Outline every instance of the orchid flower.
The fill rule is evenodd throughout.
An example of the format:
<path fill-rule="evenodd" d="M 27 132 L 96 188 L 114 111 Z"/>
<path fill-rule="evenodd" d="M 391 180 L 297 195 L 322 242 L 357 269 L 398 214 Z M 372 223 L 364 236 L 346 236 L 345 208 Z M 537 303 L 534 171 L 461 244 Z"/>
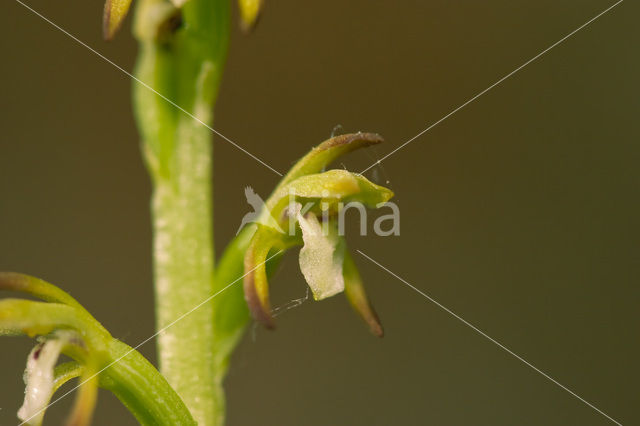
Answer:
<path fill-rule="evenodd" d="M 45 302 L 13 298 L 0 299 L 0 336 L 25 334 L 31 337 L 40 336 L 40 341 L 28 355 L 24 378 L 26 386 L 24 402 L 18 411 L 18 416 L 23 423 L 37 426 L 41 424 L 52 397 L 61 385 L 74 378 L 79 378 L 75 405 L 67 420 L 67 425 L 81 426 L 90 424 L 96 401 L 98 386 L 111 391 L 123 401 L 141 423 L 145 425 L 195 424 L 192 417 L 178 396 L 152 365 L 133 349 L 116 339 L 74 299 L 56 286 L 31 276 L 9 272 L 0 272 L 0 290 L 24 293 L 37 297 Z M 61 354 L 70 357 L 73 361 L 57 365 Z"/>
<path fill-rule="evenodd" d="M 342 170 L 320 171 L 338 157 L 352 150 L 381 142 L 382 138 L 378 135 L 369 133 L 356 133 L 338 136 L 325 141 L 300 160 L 284 178 L 267 201 L 259 222 L 252 230 L 253 235 L 245 256 L 244 293 L 252 316 L 268 328 L 274 328 L 268 289 L 267 268 L 270 253 L 280 253 L 292 247 L 302 245 L 299 257 L 300 268 L 316 300 L 321 300 L 344 291 L 350 303 L 367 323 L 374 334 L 381 337 L 384 331 L 367 297 L 354 262 L 346 251 L 346 241 L 338 232 L 337 215 L 347 202 L 358 202 L 372 208 L 381 206 L 394 195 L 390 190 L 371 182 L 361 175 Z M 280 228 L 294 230 L 286 234 L 267 224 L 275 220 Z"/>

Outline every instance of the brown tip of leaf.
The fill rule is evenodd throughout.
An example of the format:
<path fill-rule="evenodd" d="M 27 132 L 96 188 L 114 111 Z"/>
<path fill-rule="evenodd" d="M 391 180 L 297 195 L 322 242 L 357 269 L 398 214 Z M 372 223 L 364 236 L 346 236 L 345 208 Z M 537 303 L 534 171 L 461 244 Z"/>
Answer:
<path fill-rule="evenodd" d="M 256 270 L 252 263 L 250 265 L 247 259 L 245 262 L 245 270 L 251 271 L 243 278 L 243 283 L 245 299 L 247 303 L 252 316 L 255 320 L 261 323 L 266 328 L 271 330 L 275 329 L 275 324 L 270 312 L 270 307 L 262 304 L 255 285 L 255 276 Z"/>
<path fill-rule="evenodd" d="M 108 41 L 112 40 L 115 33 L 110 31 L 110 18 L 111 14 L 110 1 L 106 0 L 105 7 L 103 17 L 102 31 L 104 40 Z"/>
<path fill-rule="evenodd" d="M 378 133 L 370 133 L 356 132 L 358 133 L 353 133 L 336 136 L 326 141 L 317 147 L 322 150 L 323 150 L 338 146 L 347 145 L 354 143 L 359 147 L 364 147 L 381 143 L 385 140 Z"/>
<path fill-rule="evenodd" d="M 26 276 L 26 275 L 13 272 L 0 272 L 0 290 L 15 291 L 24 291 L 28 286 L 28 281 L 30 277 Z"/>
<path fill-rule="evenodd" d="M 370 331 L 376 336 L 380 338 L 384 337 L 384 330 L 377 314 L 371 307 L 371 316 L 366 319 L 369 326 Z"/>

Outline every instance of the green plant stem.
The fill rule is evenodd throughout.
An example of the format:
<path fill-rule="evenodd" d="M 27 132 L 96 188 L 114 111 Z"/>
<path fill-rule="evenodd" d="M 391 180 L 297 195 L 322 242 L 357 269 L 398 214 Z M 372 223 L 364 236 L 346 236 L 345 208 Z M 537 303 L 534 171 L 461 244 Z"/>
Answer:
<path fill-rule="evenodd" d="M 213 361 L 213 304 L 203 302 L 209 298 L 213 291 L 213 261 L 210 194 L 210 161 L 210 148 L 207 144 L 209 137 L 200 135 L 197 128 L 190 136 L 183 125 L 180 134 L 185 135 L 180 144 L 185 149 L 179 154 L 183 169 L 171 179 L 156 180 L 153 198 L 154 247 L 157 329 L 162 331 L 158 337 L 158 344 L 160 369 L 202 425 L 220 425 L 224 405 L 221 383 L 225 371 L 219 371 Z"/>
<path fill-rule="evenodd" d="M 212 133 L 203 123 L 211 125 L 213 107 L 225 59 L 228 39 L 229 13 L 227 0 L 189 0 L 180 11 L 182 26 L 172 26 L 178 12 L 160 0 L 143 0 L 138 3 L 135 32 L 140 42 L 140 53 L 135 76 L 172 101 L 175 105 L 140 84 L 134 87 L 136 117 L 142 136 L 142 146 L 153 183 L 152 209 L 154 240 L 154 264 L 157 328 L 162 331 L 157 339 L 160 370 L 188 407 L 199 425 L 221 425 L 224 420 L 224 398 L 222 383 L 226 370 L 226 363 L 221 363 L 215 353 L 214 304 L 206 301 L 214 292 L 214 263 L 212 217 Z"/>

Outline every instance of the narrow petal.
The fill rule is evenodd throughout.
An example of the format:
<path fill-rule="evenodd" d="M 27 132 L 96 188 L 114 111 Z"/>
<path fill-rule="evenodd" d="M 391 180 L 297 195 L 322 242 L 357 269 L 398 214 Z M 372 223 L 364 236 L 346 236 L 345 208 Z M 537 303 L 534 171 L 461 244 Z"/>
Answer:
<path fill-rule="evenodd" d="M 79 328 L 80 322 L 77 315 L 77 310 L 69 306 L 55 303 L 38 302 L 21 299 L 4 299 L 0 301 L 0 336 L 5 335 L 14 335 L 25 334 L 31 337 L 48 334 L 57 328 Z"/>
<path fill-rule="evenodd" d="M 54 385 L 53 392 L 55 393 L 63 384 L 72 379 L 78 377 L 83 374 L 85 368 L 76 361 L 70 361 L 57 365 L 54 370 Z"/>
<path fill-rule="evenodd" d="M 339 203 L 359 202 L 368 207 L 375 208 L 393 197 L 393 192 L 387 188 L 374 184 L 364 177 L 341 169 L 333 169 L 321 173 L 305 175 L 294 180 L 287 185 L 279 188 L 267 201 L 265 210 L 261 215 L 261 220 L 270 215 L 275 218 L 282 218 L 282 212 L 290 203 L 292 195 L 295 199 L 313 199 L 327 203 L 329 208 L 333 211 L 337 208 Z"/>
<path fill-rule="evenodd" d="M 267 259 L 270 250 L 273 248 L 277 241 L 274 230 L 262 225 L 257 225 L 258 227 L 246 252 L 244 261 L 245 275 L 243 280 L 245 299 L 249 307 L 250 312 L 255 320 L 260 322 L 267 328 L 271 329 L 276 328 L 271 314 L 271 307 L 269 297 L 269 290 L 266 267 Z"/>
<path fill-rule="evenodd" d="M 385 187 L 373 183 L 363 176 L 356 173 L 355 178 L 358 181 L 359 191 L 355 194 L 349 197 L 346 197 L 345 202 L 356 201 L 362 203 L 368 207 L 372 208 L 376 208 L 380 207 L 380 204 L 385 203 L 391 199 L 394 195 L 393 191 Z"/>
<path fill-rule="evenodd" d="M 25 334 L 31 337 L 38 335 L 45 335 L 57 329 L 74 329 L 87 338 L 86 342 L 89 346 L 111 336 L 108 332 L 92 317 L 84 311 L 74 307 L 57 303 L 51 303 L 9 298 L 0 300 L 0 335 L 10 335 Z"/>
<path fill-rule="evenodd" d="M 343 269 L 345 286 L 345 294 L 348 300 L 354 309 L 365 321 L 369 326 L 371 332 L 378 337 L 383 337 L 384 333 L 381 323 L 366 294 L 364 288 L 360 275 L 352 258 L 348 252 L 344 255 L 344 265 Z"/>
<path fill-rule="evenodd" d="M 85 426 L 90 425 L 94 410 L 96 405 L 98 390 L 98 377 L 93 369 L 87 368 L 80 377 L 80 384 L 73 409 L 66 423 L 66 426 Z"/>
<path fill-rule="evenodd" d="M 341 169 L 335 169 L 321 173 L 302 176 L 292 182 L 286 187 L 287 191 L 281 195 L 288 196 L 292 191 L 297 197 L 308 198 L 317 198 L 340 199 L 355 194 L 361 189 L 356 175 Z"/>

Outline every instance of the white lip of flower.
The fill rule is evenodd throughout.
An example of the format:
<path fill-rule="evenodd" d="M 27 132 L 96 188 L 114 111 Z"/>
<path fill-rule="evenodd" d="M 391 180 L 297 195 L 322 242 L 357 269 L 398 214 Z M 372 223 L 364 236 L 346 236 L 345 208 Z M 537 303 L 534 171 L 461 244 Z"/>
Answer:
<path fill-rule="evenodd" d="M 336 295 L 344 290 L 343 264 L 345 248 L 334 226 L 329 226 L 328 233 L 324 234 L 320 223 L 314 214 L 301 215 L 301 205 L 296 202 L 295 213 L 302 232 L 304 245 L 299 254 L 299 262 L 300 268 L 313 294 L 315 300 L 321 300 Z"/>
<path fill-rule="evenodd" d="M 76 335 L 70 331 L 57 331 L 52 337 L 37 345 L 29 354 L 26 369 L 24 375 L 24 380 L 26 385 L 25 398 L 22 406 L 17 413 L 19 419 L 29 425 L 41 425 L 45 410 L 50 400 L 54 390 L 54 369 L 61 351 Z"/>

